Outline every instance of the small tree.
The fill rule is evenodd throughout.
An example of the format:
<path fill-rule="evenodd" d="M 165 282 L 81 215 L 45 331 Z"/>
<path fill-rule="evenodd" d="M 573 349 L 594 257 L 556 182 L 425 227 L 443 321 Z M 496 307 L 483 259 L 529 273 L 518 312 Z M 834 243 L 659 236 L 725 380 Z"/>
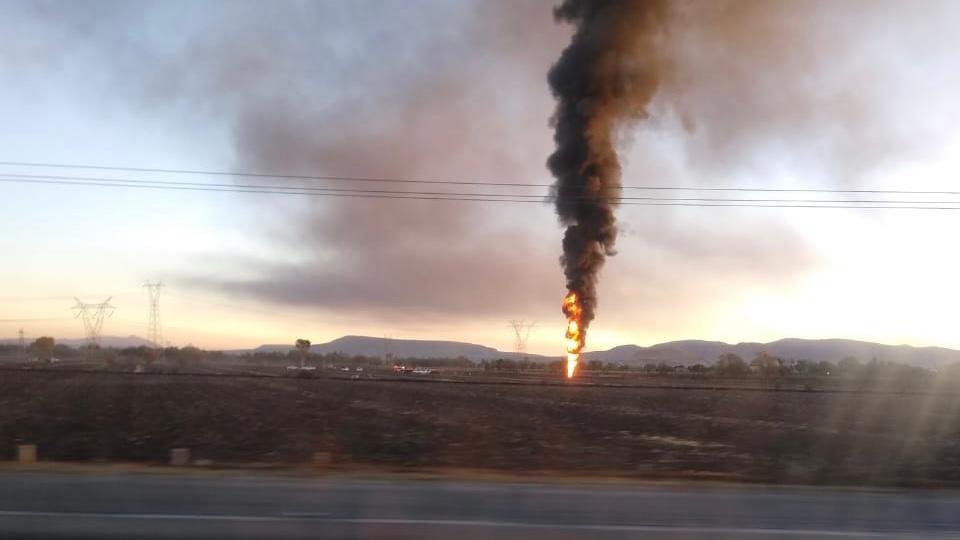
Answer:
<path fill-rule="evenodd" d="M 300 353 L 300 367 L 301 369 L 305 367 L 306 360 L 308 356 L 311 345 L 310 340 L 304 339 L 297 339 L 295 345 L 297 349 Z"/>
<path fill-rule="evenodd" d="M 748 366 L 741 357 L 733 353 L 724 353 L 719 356 L 716 366 L 718 374 L 726 376 L 743 376 L 749 374 L 750 370 Z"/>
<path fill-rule="evenodd" d="M 42 362 L 47 364 L 51 362 L 55 345 L 55 338 L 47 336 L 43 336 L 36 339 L 30 346 L 30 350 L 37 354 L 37 358 Z"/>
<path fill-rule="evenodd" d="M 750 364 L 758 373 L 765 377 L 774 377 L 781 374 L 781 361 L 777 358 L 765 352 L 760 352 Z"/>
<path fill-rule="evenodd" d="M 853 356 L 847 356 L 840 360 L 837 367 L 841 373 L 848 374 L 856 374 L 861 370 L 863 366 L 857 358 Z"/>
<path fill-rule="evenodd" d="M 192 345 L 187 345 L 179 350 L 176 359 L 176 363 L 177 367 L 183 369 L 196 366 L 200 364 L 204 355 L 204 351 Z M 152 352 L 156 351 L 151 349 Z"/>
<path fill-rule="evenodd" d="M 112 348 L 102 350 L 102 359 L 104 363 L 108 368 L 113 367 L 116 363 L 118 355 L 116 350 Z"/>

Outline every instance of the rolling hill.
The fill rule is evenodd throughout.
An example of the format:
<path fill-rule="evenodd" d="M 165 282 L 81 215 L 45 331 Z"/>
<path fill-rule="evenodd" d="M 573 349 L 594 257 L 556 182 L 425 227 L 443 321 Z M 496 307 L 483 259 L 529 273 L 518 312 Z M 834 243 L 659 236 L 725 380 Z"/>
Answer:
<path fill-rule="evenodd" d="M 789 338 L 766 343 L 747 342 L 735 344 L 728 344 L 723 342 L 691 340 L 668 342 L 646 347 L 631 345 L 620 346 L 606 351 L 589 352 L 584 355 L 587 360 L 596 360 L 633 365 L 660 363 L 690 365 L 698 363 L 711 365 L 722 353 L 733 353 L 748 361 L 763 352 L 785 359 L 824 361 L 836 362 L 846 357 L 854 357 L 863 362 L 873 359 L 935 369 L 948 364 L 960 362 L 960 351 L 938 347 L 915 347 L 907 345 L 889 345 L 845 339 L 821 339 L 817 340 Z"/>
<path fill-rule="evenodd" d="M 872 359 L 934 369 L 947 365 L 960 362 L 960 351 L 941 347 L 915 347 L 907 345 L 891 345 L 844 339 L 806 339 L 788 338 L 767 343 L 747 342 L 732 344 L 717 341 L 687 340 L 666 342 L 647 347 L 636 345 L 623 345 L 602 351 L 589 351 L 584 354 L 584 361 L 596 360 L 633 366 L 664 363 L 674 365 L 713 364 L 720 354 L 733 353 L 748 361 L 763 352 L 786 359 L 836 362 L 846 357 L 854 357 L 865 363 Z M 454 341 L 397 339 L 363 336 L 345 336 L 328 342 L 314 344 L 311 349 L 314 353 L 326 354 L 339 352 L 348 355 L 378 357 L 391 354 L 396 358 L 452 358 L 463 357 L 474 361 L 517 358 L 518 354 L 476 344 Z M 103 346 L 118 348 L 152 345 L 149 341 L 136 336 L 103 336 Z M 256 352 L 285 352 L 294 349 L 293 345 L 269 344 L 252 349 L 224 351 L 231 354 L 240 354 Z M 562 356 L 527 354 L 522 357 L 541 362 L 557 360 Z M 64 339 L 57 342 L 80 348 L 86 342 L 81 339 Z M 16 339 L 0 339 L 0 344 L 14 344 Z"/>
<path fill-rule="evenodd" d="M 391 339 L 361 336 L 345 336 L 326 343 L 314 344 L 311 348 L 311 353 L 326 354 L 338 352 L 349 355 L 379 357 L 390 354 L 398 358 L 451 358 L 464 357 L 474 361 L 510 357 L 514 353 L 503 353 L 493 348 L 469 343 L 450 341 Z M 262 345 L 251 352 L 287 351 L 295 348 L 290 345 Z"/>
<path fill-rule="evenodd" d="M 734 353 L 748 361 L 763 352 L 786 359 L 836 362 L 850 355 L 864 362 L 874 359 L 929 368 L 936 368 L 949 364 L 960 362 L 960 351 L 938 347 L 915 347 L 907 345 L 889 345 L 845 339 L 825 339 L 817 340 L 789 338 L 767 343 L 746 342 L 735 344 L 714 341 L 688 340 L 667 342 L 647 347 L 635 345 L 623 345 L 604 351 L 593 351 L 583 354 L 586 361 L 597 360 L 634 366 L 663 363 L 674 365 L 712 364 L 722 353 Z M 340 352 L 349 355 L 382 356 L 387 352 L 398 358 L 450 358 L 462 356 L 474 361 L 517 357 L 516 353 L 500 351 L 493 348 L 464 342 L 391 339 L 360 336 L 346 336 L 327 343 L 313 345 L 312 351 L 316 353 Z M 264 345 L 250 352 L 288 351 L 294 348 L 290 345 Z M 524 356 L 536 361 L 551 361 L 561 357 L 529 354 Z"/>

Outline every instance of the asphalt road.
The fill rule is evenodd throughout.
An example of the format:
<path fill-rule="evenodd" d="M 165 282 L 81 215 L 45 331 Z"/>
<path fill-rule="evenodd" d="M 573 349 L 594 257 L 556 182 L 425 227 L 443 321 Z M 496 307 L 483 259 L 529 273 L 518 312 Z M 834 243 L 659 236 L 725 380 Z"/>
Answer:
<path fill-rule="evenodd" d="M 641 538 L 650 540 L 711 539 L 868 539 L 960 538 L 960 493 L 941 491 L 864 491 L 833 489 L 708 486 L 704 485 L 569 486 L 442 481 L 371 481 L 344 479 L 314 479 L 126 474 L 83 474 L 0 472 L 0 538 L 205 538 L 473 539 L 486 538 L 510 539 Z"/>

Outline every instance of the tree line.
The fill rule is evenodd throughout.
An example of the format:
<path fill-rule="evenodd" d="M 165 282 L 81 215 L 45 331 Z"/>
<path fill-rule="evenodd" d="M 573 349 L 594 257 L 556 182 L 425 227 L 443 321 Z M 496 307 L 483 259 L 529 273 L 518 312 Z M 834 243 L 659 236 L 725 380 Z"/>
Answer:
<path fill-rule="evenodd" d="M 61 360 L 91 359 L 109 365 L 149 365 L 159 362 L 179 367 L 193 367 L 225 361 L 250 363 L 261 366 L 278 366 L 302 360 L 321 367 L 389 367 L 396 365 L 479 370 L 485 372 L 524 372 L 528 371 L 563 372 L 564 360 L 545 362 L 524 358 L 520 359 L 504 358 L 474 361 L 463 356 L 451 358 L 409 358 L 390 355 L 379 356 L 348 355 L 341 352 L 313 353 L 307 348 L 268 352 L 253 352 L 240 355 L 228 355 L 220 351 L 205 350 L 194 346 L 155 348 L 144 346 L 121 348 L 77 348 L 58 343 L 51 336 L 42 336 L 31 342 L 24 351 L 16 344 L 0 344 L 0 356 L 9 358 L 27 354 L 31 360 L 46 364 Z M 885 361 L 875 358 L 865 361 L 849 356 L 834 362 L 824 360 L 786 359 L 762 352 L 748 361 L 734 353 L 722 353 L 714 363 L 685 365 L 662 362 L 642 362 L 638 365 L 590 360 L 584 362 L 583 370 L 595 373 L 640 373 L 666 375 L 680 374 L 702 376 L 779 378 L 784 377 L 825 377 L 832 376 L 917 378 L 934 375 L 932 370 Z M 942 370 L 960 378 L 960 363 Z"/>

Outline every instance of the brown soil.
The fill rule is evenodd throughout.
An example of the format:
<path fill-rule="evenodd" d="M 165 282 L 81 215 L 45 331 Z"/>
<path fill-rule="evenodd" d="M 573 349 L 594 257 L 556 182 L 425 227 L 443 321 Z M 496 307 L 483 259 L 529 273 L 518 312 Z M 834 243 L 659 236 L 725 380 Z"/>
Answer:
<path fill-rule="evenodd" d="M 330 452 L 336 464 L 419 468 L 454 467 L 519 473 L 555 470 L 587 475 L 606 474 L 648 478 L 686 476 L 781 482 L 903 484 L 938 484 L 960 482 L 960 394 L 837 393 L 553 386 L 486 385 L 305 379 L 286 379 L 40 372 L 4 372 L 0 385 L 0 458 L 12 459 L 19 443 L 37 443 L 41 460 L 101 460 L 152 463 L 165 463 L 172 447 L 191 447 L 194 458 L 222 465 L 245 463 L 308 464 L 316 452 Z"/>

